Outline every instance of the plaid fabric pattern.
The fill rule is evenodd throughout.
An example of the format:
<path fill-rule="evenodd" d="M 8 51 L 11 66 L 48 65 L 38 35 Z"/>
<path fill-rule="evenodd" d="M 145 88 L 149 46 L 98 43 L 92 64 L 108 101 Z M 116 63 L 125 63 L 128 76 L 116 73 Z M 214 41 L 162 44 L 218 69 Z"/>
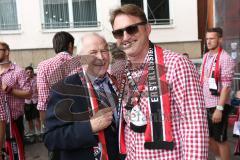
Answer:
<path fill-rule="evenodd" d="M 206 58 L 207 58 L 205 66 L 204 70 L 203 82 L 203 91 L 205 104 L 207 108 L 215 107 L 218 103 L 220 97 L 218 96 L 211 95 L 211 91 L 210 93 L 209 88 L 208 80 L 211 70 L 211 66 L 214 60 L 217 55 L 216 54 L 214 55 L 209 52 L 204 55 L 203 60 Z M 234 73 L 235 62 L 234 61 L 225 50 L 223 50 L 220 57 L 220 89 L 223 87 L 231 87 Z M 227 103 L 230 103 L 230 99 L 229 100 L 228 98 Z"/>
<path fill-rule="evenodd" d="M 74 58 L 69 54 L 66 52 L 63 52 L 59 53 L 54 57 L 39 63 L 37 71 L 37 79 L 38 99 L 38 104 L 37 106 L 38 110 L 42 110 L 45 111 L 47 106 L 47 102 L 49 97 L 49 93 L 51 86 L 60 80 L 69 75 L 71 75 L 81 70 L 80 57 L 74 57 Z"/>
<path fill-rule="evenodd" d="M 30 81 L 31 88 L 31 92 L 32 94 L 31 99 L 25 99 L 25 103 L 28 104 L 32 104 L 30 103 L 37 104 L 38 99 L 37 86 L 37 79 L 35 75 L 33 78 L 29 79 Z"/>
<path fill-rule="evenodd" d="M 2 87 L 2 83 L 6 84 L 6 85 L 15 89 L 19 89 L 23 90 L 30 91 L 30 84 L 28 80 L 27 81 L 27 76 L 24 70 L 18 66 L 14 64 L 11 64 L 10 68 L 5 72 L 0 75 L 0 87 Z M 24 114 L 23 105 L 24 107 L 24 99 L 18 98 L 17 97 L 12 95 L 13 94 L 4 94 L 0 88 L 0 98 L 1 96 L 0 103 L 0 120 L 7 120 L 4 101 L 4 96 L 7 95 L 8 105 L 9 106 L 11 107 L 12 115 L 15 121 L 19 116 L 20 116 Z"/>
<path fill-rule="evenodd" d="M 174 148 L 172 151 L 168 150 L 156 149 L 152 150 L 146 149 L 144 147 L 145 138 L 144 133 L 135 133 L 130 128 L 129 117 L 126 109 L 123 109 L 124 117 L 127 124 L 125 128 L 125 139 L 127 151 L 127 155 L 126 160 L 206 160 L 208 157 L 208 131 L 206 111 L 205 110 L 203 100 L 202 90 L 200 85 L 199 76 L 193 64 L 186 58 L 178 54 L 174 54 L 168 50 L 163 50 L 165 64 L 165 68 L 167 71 L 166 78 L 170 88 L 171 110 L 171 117 L 165 117 L 165 119 L 172 118 Z M 148 101 L 147 81 L 145 84 L 145 89 L 139 103 L 142 111 L 146 116 Z M 116 69 L 112 65 L 112 71 L 120 71 L 118 72 L 112 73 L 117 77 L 119 82 L 121 82 L 123 70 Z M 126 84 L 123 106 L 126 104 L 127 98 L 129 95 L 129 88 Z M 137 81 L 142 72 L 143 71 L 135 70 L 132 75 Z"/>

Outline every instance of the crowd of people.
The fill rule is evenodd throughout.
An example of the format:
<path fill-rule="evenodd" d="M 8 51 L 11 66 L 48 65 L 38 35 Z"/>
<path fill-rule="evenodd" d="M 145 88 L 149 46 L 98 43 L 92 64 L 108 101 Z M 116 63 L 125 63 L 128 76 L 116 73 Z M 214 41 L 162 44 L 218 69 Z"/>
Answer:
<path fill-rule="evenodd" d="M 16 124 L 22 142 L 24 137 L 23 116 L 28 121 L 28 135 L 43 133 L 43 140 L 49 152 L 49 159 L 56 160 L 157 160 L 207 160 L 209 151 L 213 152 L 216 159 L 230 160 L 230 149 L 227 141 L 228 115 L 230 108 L 230 94 L 234 71 L 235 62 L 221 46 L 223 34 L 221 28 L 209 28 L 206 33 L 206 44 L 209 51 L 204 55 L 200 75 L 193 64 L 189 59 L 189 54 L 179 54 L 161 47 L 151 42 L 149 38 L 151 27 L 142 9 L 135 5 L 127 4 L 112 11 L 110 15 L 113 36 L 116 40 L 116 45 L 121 52 L 125 54 L 126 58 L 116 59 L 109 69 L 111 61 L 111 51 L 105 38 L 97 33 L 88 33 L 81 38 L 81 50 L 78 56 L 73 57 L 74 38 L 70 33 L 62 31 L 55 34 L 53 38 L 53 49 L 57 55 L 38 64 L 36 76 L 32 67 L 28 66 L 24 70 L 9 60 L 10 49 L 7 43 L 0 41 L 0 93 L 1 97 L 0 106 L 0 148 L 4 148 L 4 141 L 9 139 L 9 125 Z M 21 159 L 21 153 L 17 156 Z"/>

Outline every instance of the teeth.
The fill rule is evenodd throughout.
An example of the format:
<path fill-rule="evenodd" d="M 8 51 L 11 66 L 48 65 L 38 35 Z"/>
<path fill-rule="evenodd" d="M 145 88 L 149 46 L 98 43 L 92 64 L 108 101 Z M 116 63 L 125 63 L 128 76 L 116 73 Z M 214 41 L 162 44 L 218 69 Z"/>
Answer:
<path fill-rule="evenodd" d="M 122 45 L 124 49 L 126 49 L 132 46 L 133 43 L 131 42 L 127 42 Z"/>

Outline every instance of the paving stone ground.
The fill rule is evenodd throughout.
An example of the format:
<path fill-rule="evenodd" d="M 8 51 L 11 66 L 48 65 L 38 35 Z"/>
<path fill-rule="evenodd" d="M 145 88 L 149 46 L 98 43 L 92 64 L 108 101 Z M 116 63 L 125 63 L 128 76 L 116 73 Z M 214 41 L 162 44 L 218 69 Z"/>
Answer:
<path fill-rule="evenodd" d="M 47 160 L 48 158 L 47 150 L 43 143 L 41 143 L 37 142 L 39 143 L 29 144 L 25 145 L 26 160 Z M 237 139 L 232 136 L 232 127 L 229 127 L 228 132 L 229 137 L 229 141 L 231 148 L 231 160 L 239 160 L 240 158 L 240 156 L 237 157 L 233 155 L 234 148 L 236 140 Z M 209 160 L 215 160 L 213 155 L 210 152 L 209 155 Z"/>

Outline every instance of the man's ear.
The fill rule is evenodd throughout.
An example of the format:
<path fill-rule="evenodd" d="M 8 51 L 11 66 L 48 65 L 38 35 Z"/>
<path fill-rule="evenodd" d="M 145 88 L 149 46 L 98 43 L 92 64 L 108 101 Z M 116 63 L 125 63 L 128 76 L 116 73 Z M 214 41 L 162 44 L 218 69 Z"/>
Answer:
<path fill-rule="evenodd" d="M 146 29 L 148 36 L 150 35 L 151 31 L 151 26 L 148 22 L 146 25 Z"/>
<path fill-rule="evenodd" d="M 220 45 L 222 45 L 223 39 L 224 38 L 220 37 L 219 40 Z"/>
<path fill-rule="evenodd" d="M 5 50 L 5 55 L 9 57 L 10 51 L 9 50 Z"/>
<path fill-rule="evenodd" d="M 68 45 L 68 52 L 71 54 L 73 54 L 74 46 L 71 41 Z"/>

